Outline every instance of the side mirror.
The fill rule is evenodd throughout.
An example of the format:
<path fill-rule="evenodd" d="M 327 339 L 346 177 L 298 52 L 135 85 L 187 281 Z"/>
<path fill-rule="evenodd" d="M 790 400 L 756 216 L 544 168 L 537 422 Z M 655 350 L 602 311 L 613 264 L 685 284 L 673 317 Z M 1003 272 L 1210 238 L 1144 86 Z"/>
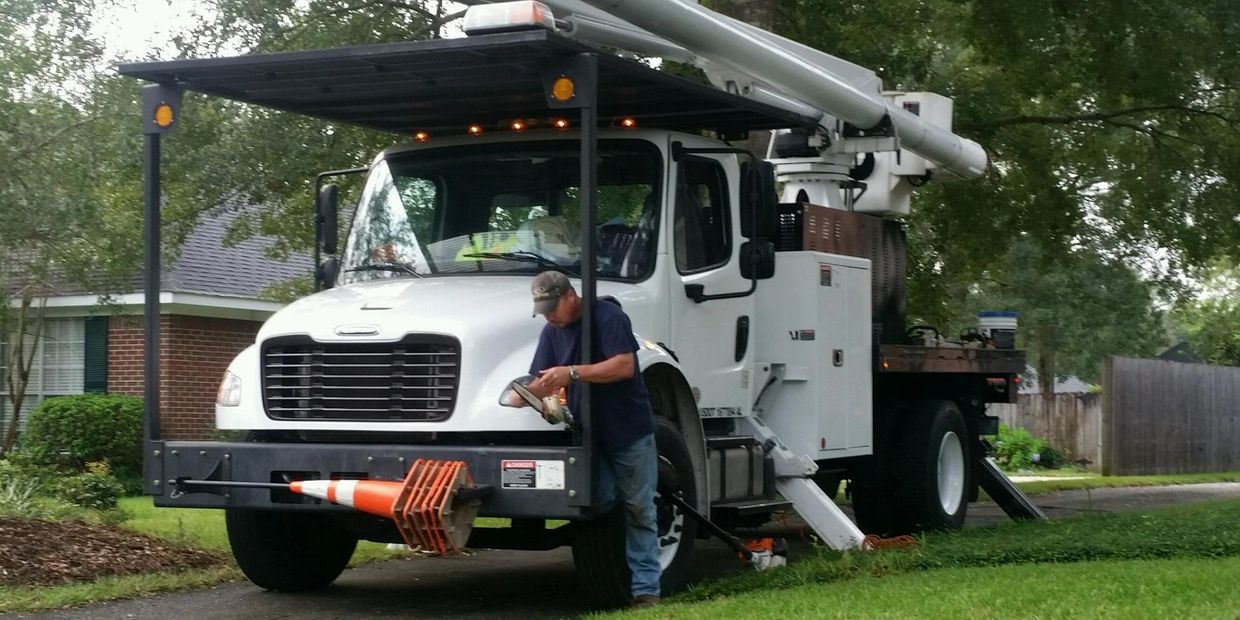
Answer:
<path fill-rule="evenodd" d="M 315 291 L 325 290 L 334 287 L 339 268 L 339 259 L 334 256 L 327 256 L 316 266 L 315 277 Z"/>
<path fill-rule="evenodd" d="M 778 233 L 778 215 L 779 205 L 775 182 L 774 167 L 770 162 L 759 160 L 750 160 L 741 166 L 741 184 L 740 227 L 742 236 L 749 239 L 760 238 L 773 239 Z M 754 220 L 755 212 L 758 219 Z"/>
<path fill-rule="evenodd" d="M 337 211 L 338 193 L 338 187 L 335 183 L 323 186 L 319 191 L 316 200 L 316 239 L 325 254 L 333 254 L 337 253 L 338 221 Z"/>
<path fill-rule="evenodd" d="M 774 244 L 770 241 L 762 240 L 742 243 L 740 250 L 740 268 L 742 277 L 746 279 L 768 279 L 774 276 L 775 270 L 776 254 Z"/>

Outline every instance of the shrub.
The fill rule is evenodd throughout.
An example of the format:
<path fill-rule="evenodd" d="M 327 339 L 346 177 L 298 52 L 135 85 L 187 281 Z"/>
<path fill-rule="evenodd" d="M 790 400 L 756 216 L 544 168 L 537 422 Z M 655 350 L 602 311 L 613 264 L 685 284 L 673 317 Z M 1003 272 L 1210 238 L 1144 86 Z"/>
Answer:
<path fill-rule="evenodd" d="M 63 500 L 80 507 L 107 511 L 115 508 L 124 490 L 120 482 L 112 475 L 108 464 L 104 461 L 88 463 L 85 473 L 67 477 L 59 481 L 56 486 L 56 495 Z"/>
<path fill-rule="evenodd" d="M 0 479 L 0 514 L 12 514 L 25 515 L 31 512 L 33 508 L 38 487 L 34 481 L 20 478 Z"/>
<path fill-rule="evenodd" d="M 1035 464 L 1040 468 L 1053 469 L 1064 467 L 1067 463 L 1065 456 L 1057 450 L 1049 445 L 1044 445 L 1039 454 L 1040 457 Z"/>
<path fill-rule="evenodd" d="M 1031 436 L 1026 429 L 1018 427 L 1010 427 L 1001 423 L 995 447 L 995 459 L 1000 466 L 1009 470 L 1027 469 L 1033 467 L 1041 458 L 1041 452 L 1046 446 L 1046 441 Z"/>
<path fill-rule="evenodd" d="M 61 468 L 43 464 L 28 451 L 15 450 L 0 458 L 0 484 L 6 484 L 13 481 L 32 484 L 38 494 L 48 494 L 55 481 L 62 477 L 74 473 Z"/>
<path fill-rule="evenodd" d="M 44 464 L 65 465 L 76 471 L 84 471 L 87 463 L 104 460 L 108 461 L 117 475 L 123 477 L 140 476 L 142 464 L 142 400 L 136 397 L 117 395 L 88 394 L 84 395 L 55 397 L 42 402 L 31 414 L 21 440 L 22 451 L 28 451 L 35 460 Z"/>

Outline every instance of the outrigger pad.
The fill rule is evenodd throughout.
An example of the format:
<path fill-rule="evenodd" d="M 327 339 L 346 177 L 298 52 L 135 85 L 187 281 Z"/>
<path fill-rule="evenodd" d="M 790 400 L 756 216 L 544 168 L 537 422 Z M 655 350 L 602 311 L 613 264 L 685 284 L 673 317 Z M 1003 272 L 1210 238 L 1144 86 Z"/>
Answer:
<path fill-rule="evenodd" d="M 481 498 L 472 494 L 467 498 L 457 496 L 464 489 L 473 489 L 474 485 L 465 462 L 418 459 L 406 476 L 403 487 L 393 504 L 392 516 L 407 545 L 442 555 L 458 553 L 464 549 L 481 505 Z"/>

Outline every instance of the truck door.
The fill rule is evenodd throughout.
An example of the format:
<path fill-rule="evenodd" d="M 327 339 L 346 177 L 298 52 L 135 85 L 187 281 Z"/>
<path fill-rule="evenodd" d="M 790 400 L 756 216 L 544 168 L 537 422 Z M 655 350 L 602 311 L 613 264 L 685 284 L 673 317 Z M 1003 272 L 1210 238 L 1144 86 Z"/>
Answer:
<path fill-rule="evenodd" d="M 740 243 L 737 218 L 738 173 L 735 160 L 685 155 L 676 164 L 668 230 L 670 235 L 672 337 L 671 346 L 678 357 L 698 402 L 699 413 L 705 417 L 737 417 L 748 410 L 751 351 L 750 325 L 754 304 L 752 296 L 694 302 L 686 292 L 686 285 L 700 285 L 706 295 L 742 292 L 748 289 L 749 281 L 742 278 L 736 257 Z"/>

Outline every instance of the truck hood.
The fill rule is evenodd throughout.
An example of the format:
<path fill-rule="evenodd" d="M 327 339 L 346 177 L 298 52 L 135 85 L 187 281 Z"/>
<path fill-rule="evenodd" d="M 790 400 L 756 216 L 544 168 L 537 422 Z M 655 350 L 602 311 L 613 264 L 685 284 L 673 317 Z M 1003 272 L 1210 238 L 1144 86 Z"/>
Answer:
<path fill-rule="evenodd" d="M 396 341 L 411 332 L 453 335 L 464 343 L 481 337 L 493 344 L 527 342 L 534 340 L 546 321 L 531 315 L 533 306 L 529 286 L 530 278 L 509 276 L 472 276 L 467 277 L 402 278 L 364 283 L 333 289 L 301 299 L 283 309 L 266 322 L 258 336 L 259 341 L 276 336 L 295 334 L 309 335 L 318 341 Z"/>

